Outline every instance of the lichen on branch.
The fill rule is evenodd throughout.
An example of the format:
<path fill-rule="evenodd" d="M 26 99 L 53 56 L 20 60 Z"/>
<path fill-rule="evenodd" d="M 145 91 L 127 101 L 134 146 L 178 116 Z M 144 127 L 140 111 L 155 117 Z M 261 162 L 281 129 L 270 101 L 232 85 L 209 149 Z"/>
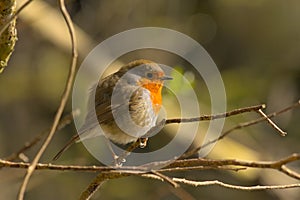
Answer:
<path fill-rule="evenodd" d="M 0 3 L 0 30 L 4 29 L 6 30 L 0 32 L 0 74 L 4 70 L 14 49 L 15 44 L 17 40 L 16 19 L 15 17 L 12 21 L 10 21 L 16 11 L 16 0 L 1 0 Z"/>

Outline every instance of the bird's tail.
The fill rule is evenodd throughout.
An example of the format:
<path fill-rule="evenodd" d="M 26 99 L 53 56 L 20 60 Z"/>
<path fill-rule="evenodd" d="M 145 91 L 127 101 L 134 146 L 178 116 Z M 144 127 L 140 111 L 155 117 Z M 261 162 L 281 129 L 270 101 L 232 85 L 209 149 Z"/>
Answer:
<path fill-rule="evenodd" d="M 52 160 L 54 161 L 58 159 L 67 149 L 79 139 L 79 134 L 77 134 L 73 136 L 60 151 L 54 156 Z"/>

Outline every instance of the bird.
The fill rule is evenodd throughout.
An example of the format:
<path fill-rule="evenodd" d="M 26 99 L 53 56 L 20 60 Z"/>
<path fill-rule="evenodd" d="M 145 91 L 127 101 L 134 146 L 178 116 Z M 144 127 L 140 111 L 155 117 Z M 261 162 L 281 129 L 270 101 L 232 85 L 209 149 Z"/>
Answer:
<path fill-rule="evenodd" d="M 76 135 L 74 135 L 58 153 L 54 156 L 53 160 L 57 160 L 71 145 L 86 138 L 91 138 L 98 134 L 99 129 L 96 128 L 100 125 L 105 137 L 114 143 L 124 145 L 135 142 L 144 135 L 152 128 L 156 125 L 158 114 L 162 106 L 162 89 L 166 80 L 172 80 L 172 77 L 166 76 L 159 64 L 150 60 L 140 59 L 131 62 L 123 66 L 116 72 L 102 79 L 91 89 L 96 91 L 90 93 L 88 104 L 87 113 L 83 124 Z M 145 147 L 147 140 L 141 140 L 140 147 Z M 94 117 L 96 111 L 97 120 L 94 120 Z"/>

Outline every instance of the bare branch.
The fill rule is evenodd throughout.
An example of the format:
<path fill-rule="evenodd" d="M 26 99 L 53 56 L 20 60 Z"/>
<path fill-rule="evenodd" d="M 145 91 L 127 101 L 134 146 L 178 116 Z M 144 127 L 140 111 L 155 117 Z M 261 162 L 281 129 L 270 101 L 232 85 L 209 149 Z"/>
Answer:
<path fill-rule="evenodd" d="M 261 105 L 252 106 L 243 108 L 235 109 L 231 111 L 224 113 L 217 114 L 213 115 L 204 115 L 199 117 L 189 118 L 183 118 L 167 119 L 165 123 L 165 124 L 178 123 L 187 123 L 201 121 L 215 120 L 216 119 L 224 118 L 240 114 L 248 112 L 259 111 L 257 110 L 263 109 L 266 107 L 265 104 L 261 104 Z"/>
<path fill-rule="evenodd" d="M 286 136 L 287 134 L 287 133 L 283 131 L 270 119 L 268 117 L 260 108 L 258 111 L 258 113 L 262 115 L 273 128 L 279 132 L 281 136 Z"/>
<path fill-rule="evenodd" d="M 88 186 L 85 190 L 81 195 L 79 199 L 82 200 L 88 200 L 94 195 L 96 191 L 100 189 L 104 182 L 111 179 L 114 179 L 122 177 L 128 176 L 131 174 L 125 173 L 99 173 Z"/>
<path fill-rule="evenodd" d="M 175 182 L 169 177 L 157 171 L 153 170 L 151 170 L 151 174 L 152 173 L 159 177 L 164 181 L 165 181 L 169 183 L 174 187 L 176 188 L 180 186 L 180 185 Z"/>
<path fill-rule="evenodd" d="M 31 164 L 28 168 L 24 179 L 19 191 L 18 198 L 19 200 L 23 200 L 24 198 L 24 194 L 30 178 L 34 171 L 37 165 L 40 158 L 46 149 L 52 139 L 57 128 L 59 124 L 60 119 L 66 104 L 71 90 L 75 74 L 75 69 L 76 69 L 78 53 L 77 52 L 77 43 L 73 25 L 72 21 L 64 4 L 64 0 L 60 0 L 59 3 L 61 12 L 66 22 L 70 35 L 72 47 L 72 58 L 70 66 L 69 73 L 64 91 L 56 114 L 54 118 L 53 124 L 49 133 L 47 137 L 42 146 L 36 155 Z"/>
<path fill-rule="evenodd" d="M 300 180 L 300 174 L 290 169 L 284 165 L 283 164 L 279 170 L 289 176 L 296 179 Z"/>
<path fill-rule="evenodd" d="M 164 172 L 172 172 L 179 171 L 196 170 L 208 170 L 213 169 L 218 170 L 226 170 L 238 172 L 237 171 L 245 170 L 248 168 L 244 167 L 238 167 L 222 166 L 187 166 L 183 167 L 169 167 L 160 169 L 157 171 Z"/>
<path fill-rule="evenodd" d="M 174 187 L 178 187 L 180 183 L 200 187 L 198 186 L 219 185 L 231 189 L 251 191 L 257 190 L 276 189 L 284 189 L 300 187 L 300 184 L 279 185 L 271 186 L 240 186 L 232 185 L 218 181 L 193 181 L 184 179 L 174 178 L 164 175 L 160 172 L 172 172 L 188 170 L 209 169 L 216 169 L 225 170 L 232 169 L 236 171 L 249 168 L 273 169 L 283 173 L 293 178 L 300 180 L 300 174 L 286 167 L 285 165 L 292 162 L 300 160 L 300 154 L 293 154 L 285 158 L 275 161 L 246 161 L 234 159 L 229 159 L 217 160 L 200 158 L 192 159 L 178 160 L 162 169 L 154 170 L 148 172 L 146 166 L 120 167 L 116 168 L 107 166 L 70 166 L 46 164 L 37 163 L 36 168 L 38 170 L 58 170 L 62 171 L 67 170 L 92 172 L 99 171 L 101 172 L 89 185 L 81 195 L 80 199 L 90 199 L 93 195 L 102 185 L 106 181 L 112 179 L 134 175 L 168 182 Z M 31 163 L 13 162 L 0 159 L 0 167 L 19 168 L 29 168 Z M 160 164 L 160 162 L 156 162 L 152 164 Z"/>
<path fill-rule="evenodd" d="M 181 178 L 173 178 L 174 181 L 179 183 L 183 183 L 189 185 L 197 187 L 201 186 L 205 186 L 218 185 L 222 187 L 228 188 L 231 189 L 247 191 L 269 190 L 272 189 L 272 190 L 277 189 L 283 189 L 296 188 L 300 188 L 300 183 L 283 185 L 262 186 L 258 185 L 259 186 L 244 186 L 234 185 L 222 182 L 217 180 L 209 181 L 194 181 L 188 180 Z"/>
<path fill-rule="evenodd" d="M 42 139 L 45 134 L 49 133 L 50 129 L 48 130 L 43 132 L 37 135 L 30 141 L 25 143 L 19 150 L 14 153 L 13 153 L 5 158 L 3 160 L 12 161 L 18 158 L 23 153 L 31 148 L 35 145 Z M 78 116 L 80 112 L 78 111 L 80 110 L 76 110 L 71 113 L 65 116 L 60 122 L 57 128 L 57 132 L 58 131 L 62 129 L 66 126 L 70 124 L 72 121 L 74 116 Z"/>
<path fill-rule="evenodd" d="M 231 170 L 237 171 L 240 170 L 244 170 L 247 168 L 239 168 L 242 167 L 256 168 L 267 169 L 272 169 L 277 170 L 295 179 L 300 180 L 300 174 L 286 167 L 286 163 L 287 164 L 300 160 L 300 154 L 293 154 L 285 158 L 275 161 L 248 161 L 233 159 L 214 160 L 214 159 L 199 158 L 179 160 L 174 161 L 173 163 L 161 169 L 155 170 L 155 172 L 170 172 L 192 170 L 196 170 L 200 169 L 203 170 L 208 169 Z M 83 166 L 63 165 L 43 164 L 39 163 L 35 166 L 37 170 L 58 170 L 63 171 L 70 170 L 75 171 L 98 172 L 116 173 L 137 174 L 141 174 L 145 173 L 149 169 L 146 165 L 142 166 L 127 166 L 123 167 L 97 166 Z M 0 159 L 0 167 L 17 168 L 29 168 L 30 163 L 17 162 L 13 162 Z M 163 162 L 156 162 L 152 163 L 149 163 L 150 166 L 155 165 L 159 165 Z M 236 168 L 230 167 L 232 166 Z"/>
<path fill-rule="evenodd" d="M 117 168 L 106 166 L 87 166 L 67 165 L 54 165 L 50 163 L 48 164 L 37 163 L 36 168 L 38 170 L 51 170 L 68 171 L 66 170 L 73 171 L 79 171 L 92 172 L 115 171 L 118 169 L 122 172 L 127 172 L 131 171 L 137 173 L 141 173 L 145 172 L 146 168 L 142 167 L 127 167 Z M 18 162 L 7 161 L 2 159 L 0 159 L 0 167 L 28 169 L 30 165 L 30 163 Z"/>
<path fill-rule="evenodd" d="M 165 125 L 175 123 L 188 123 L 201 121 L 214 120 L 222 118 L 224 118 L 240 114 L 248 112 L 257 111 L 266 107 L 264 103 L 260 105 L 250 106 L 249 107 L 234 109 L 234 110 L 223 113 L 211 115 L 205 115 L 197 117 L 187 118 L 183 118 L 165 119 L 161 120 L 157 125 L 151 128 L 143 137 L 139 139 L 128 147 L 123 153 L 123 154 L 119 156 L 118 161 L 120 162 L 128 156 L 129 156 L 132 151 L 139 147 L 141 143 L 140 140 L 148 137 L 152 134 L 159 130 Z"/>
<path fill-rule="evenodd" d="M 186 200 L 195 200 L 195 198 L 181 187 L 172 187 L 170 184 L 170 188 L 171 192 L 181 199 Z M 141 174 L 141 178 L 142 177 L 150 179 L 159 180 L 163 182 L 166 180 L 160 176 L 156 175 L 152 173 L 153 174 L 149 173 L 145 173 L 147 174 Z M 176 184 L 180 186 L 180 185 L 176 183 L 176 182 L 172 180 Z"/>
<path fill-rule="evenodd" d="M 196 200 L 191 194 L 182 187 L 175 188 L 171 186 L 167 187 L 171 190 L 170 191 L 180 199 L 183 200 Z"/>
<path fill-rule="evenodd" d="M 215 166 L 219 167 L 224 166 L 239 166 L 255 168 L 265 168 L 278 170 L 287 175 L 298 180 L 300 180 L 300 174 L 286 167 L 285 165 L 292 162 L 300 160 L 300 154 L 293 154 L 277 161 L 245 161 L 233 159 L 217 160 L 208 159 L 200 158 L 192 159 L 178 160 L 166 167 L 166 169 L 170 170 L 174 168 L 175 169 L 181 167 L 181 168 L 197 166 Z"/>
<path fill-rule="evenodd" d="M 267 115 L 267 119 L 266 117 L 264 117 L 254 120 L 247 122 L 241 123 L 237 125 L 226 131 L 217 138 L 206 143 L 198 147 L 187 152 L 180 157 L 182 158 L 186 158 L 198 153 L 199 150 L 208 146 L 224 138 L 231 133 L 236 130 L 248 127 L 259 123 L 283 113 L 293 109 L 299 106 L 300 104 L 300 99 L 299 101 L 290 106 L 287 107 L 277 112 L 272 113 Z"/>
<path fill-rule="evenodd" d="M 300 183 L 292 184 L 279 185 L 259 186 L 244 186 L 234 185 L 222 182 L 218 180 L 208 181 L 195 181 L 189 180 L 182 178 L 175 178 L 175 176 L 172 180 L 178 183 L 182 183 L 188 185 L 196 187 L 207 186 L 218 185 L 226 188 L 238 190 L 248 191 L 252 191 L 278 189 L 283 189 L 298 188 L 300 187 Z M 164 181 L 161 177 L 151 174 L 143 174 L 142 177 L 149 178 L 157 180 Z"/>
<path fill-rule="evenodd" d="M 199 117 L 187 118 L 183 118 L 165 119 L 161 121 L 154 127 L 149 130 L 142 138 L 146 138 L 158 129 L 162 128 L 163 126 L 167 124 L 178 123 L 188 123 L 200 121 L 220 119 L 220 118 L 224 118 L 240 114 L 247 112 L 251 112 L 254 111 L 258 112 L 265 108 L 267 106 L 264 104 L 260 104 L 262 105 L 251 106 L 243 108 L 235 109 L 234 110 L 223 113 L 212 115 L 204 115 Z M 256 120 L 248 121 L 250 122 L 241 123 L 225 132 L 220 136 L 214 140 L 210 141 L 203 145 L 189 151 L 182 155 L 181 158 L 187 158 L 195 154 L 202 148 L 204 148 L 222 139 L 235 130 L 247 127 L 261 122 L 267 120 L 271 120 L 268 118 L 271 118 L 275 116 L 290 110 L 300 105 L 300 99 L 298 102 L 284 109 L 265 116 Z M 119 158 L 121 160 L 125 159 L 126 157 L 130 155 L 131 152 L 139 146 L 139 141 L 137 141 L 134 143 L 126 150 L 124 152 Z M 282 135 L 286 135 L 285 132 L 281 131 Z M 272 122 L 276 127 L 280 130 L 281 129 Z"/>

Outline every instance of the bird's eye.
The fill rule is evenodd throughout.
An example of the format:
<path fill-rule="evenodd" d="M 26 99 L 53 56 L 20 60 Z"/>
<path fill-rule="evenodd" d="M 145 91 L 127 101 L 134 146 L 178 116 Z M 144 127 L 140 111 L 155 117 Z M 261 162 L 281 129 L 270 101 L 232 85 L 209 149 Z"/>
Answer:
<path fill-rule="evenodd" d="M 146 73 L 146 77 L 149 79 L 152 79 L 153 77 L 153 73 Z"/>

